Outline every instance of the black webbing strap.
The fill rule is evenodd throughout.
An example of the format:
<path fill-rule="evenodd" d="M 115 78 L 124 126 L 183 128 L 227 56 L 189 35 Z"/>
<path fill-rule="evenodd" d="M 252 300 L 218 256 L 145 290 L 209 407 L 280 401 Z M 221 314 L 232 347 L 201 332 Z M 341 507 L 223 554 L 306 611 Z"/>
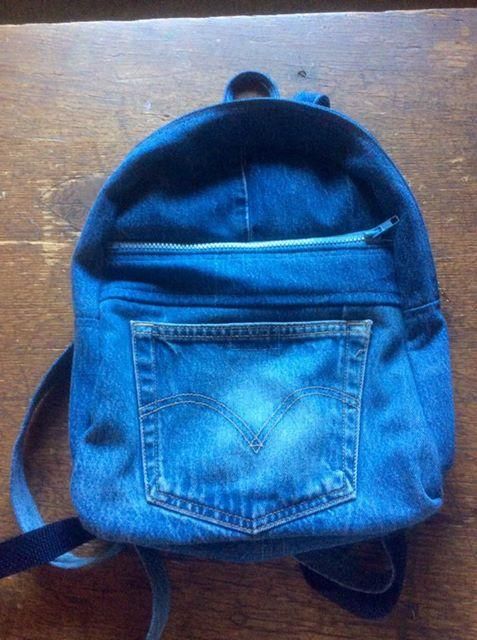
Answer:
<path fill-rule="evenodd" d="M 387 571 L 364 571 L 350 552 L 353 545 L 326 550 L 321 550 L 300 554 L 296 557 L 300 562 L 302 571 L 309 585 L 331 601 L 361 618 L 374 619 L 383 617 L 390 613 L 397 601 L 401 592 L 404 580 L 406 565 L 406 539 L 404 531 L 385 537 L 381 542 L 389 561 L 390 567 Z"/>
<path fill-rule="evenodd" d="M 93 535 L 84 529 L 77 517 L 70 517 L 38 528 L 0 543 L 0 579 L 52 561 L 67 552 L 93 539 Z"/>

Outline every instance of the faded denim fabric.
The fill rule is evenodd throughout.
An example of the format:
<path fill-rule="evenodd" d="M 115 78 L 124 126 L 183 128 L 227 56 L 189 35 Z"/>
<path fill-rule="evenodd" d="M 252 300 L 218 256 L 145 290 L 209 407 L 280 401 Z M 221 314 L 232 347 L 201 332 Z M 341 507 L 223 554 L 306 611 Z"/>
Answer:
<path fill-rule="evenodd" d="M 74 255 L 72 271 L 76 324 L 70 415 L 73 503 L 86 528 L 103 539 L 232 560 L 260 560 L 384 535 L 422 521 L 441 507 L 443 475 L 453 460 L 453 411 L 448 341 L 427 234 L 416 201 L 399 171 L 368 131 L 330 108 L 325 96 L 305 94 L 292 101 L 273 97 L 232 100 L 188 114 L 159 129 L 134 149 L 105 184 L 92 209 Z"/>

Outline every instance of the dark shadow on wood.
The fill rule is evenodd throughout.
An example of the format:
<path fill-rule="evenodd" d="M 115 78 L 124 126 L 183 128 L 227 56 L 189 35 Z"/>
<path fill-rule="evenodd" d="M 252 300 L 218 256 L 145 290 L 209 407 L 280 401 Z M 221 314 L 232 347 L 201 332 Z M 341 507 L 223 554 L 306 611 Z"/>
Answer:
<path fill-rule="evenodd" d="M 300 13 L 357 11 L 414 10 L 437 8 L 464 8 L 477 6 L 476 0 L 350 0 L 345 2 L 334 0 L 234 0 L 226 2 L 222 0 L 198 0 L 194 2 L 187 0 L 136 0 L 132 2 L 125 0 L 81 0 L 77 2 L 64 2 L 64 0 L 50 0 L 46 3 L 35 0 L 5 0 L 0 6 L 0 24 L 9 24 L 109 20 L 130 20 L 171 17 L 201 17 L 227 15 L 254 15 Z"/>

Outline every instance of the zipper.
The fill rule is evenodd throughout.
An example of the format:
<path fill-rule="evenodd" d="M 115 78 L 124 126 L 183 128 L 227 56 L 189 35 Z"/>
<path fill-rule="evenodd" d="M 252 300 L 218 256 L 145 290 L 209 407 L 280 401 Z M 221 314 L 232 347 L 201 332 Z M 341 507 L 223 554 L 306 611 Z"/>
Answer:
<path fill-rule="evenodd" d="M 368 240 L 372 240 L 379 237 L 390 229 L 397 225 L 399 221 L 399 218 L 396 214 L 371 230 L 364 232 Z"/>
<path fill-rule="evenodd" d="M 132 255 L 136 254 L 170 252 L 232 251 L 251 251 L 284 248 L 290 248 L 313 247 L 325 245 L 346 245 L 367 242 L 371 243 L 399 223 L 399 217 L 395 215 L 377 226 L 368 230 L 352 233 L 326 237 L 319 237 L 299 239 L 293 239 L 262 241 L 239 242 L 215 242 L 182 244 L 178 243 L 166 243 L 129 241 L 113 242 L 109 244 L 109 251 L 113 254 L 125 254 Z"/>

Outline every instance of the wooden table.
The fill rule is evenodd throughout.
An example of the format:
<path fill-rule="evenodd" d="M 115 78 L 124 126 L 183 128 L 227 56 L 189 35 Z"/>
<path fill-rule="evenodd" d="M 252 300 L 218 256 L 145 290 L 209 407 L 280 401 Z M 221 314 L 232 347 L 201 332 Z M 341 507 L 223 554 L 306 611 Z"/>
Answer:
<path fill-rule="evenodd" d="M 165 637 L 169 640 L 333 640 L 469 640 L 477 637 L 475 518 L 477 387 L 476 295 L 475 132 L 477 10 L 290 16 L 0 27 L 1 54 L 0 171 L 1 357 L 0 538 L 17 532 L 8 501 L 8 472 L 10 452 L 25 405 L 45 367 L 71 338 L 69 260 L 88 208 L 102 182 L 132 145 L 156 128 L 184 112 L 221 99 L 224 84 L 231 74 L 247 68 L 265 69 L 275 77 L 285 95 L 318 88 L 330 95 L 334 106 L 370 127 L 402 168 L 423 208 L 432 241 L 453 348 L 458 431 L 456 465 L 448 478 L 445 510 L 413 532 L 408 577 L 400 604 L 387 621 L 362 623 L 311 592 L 291 559 L 247 567 L 174 558 L 167 560 L 173 584 L 173 610 Z M 147 583 L 136 558 L 128 553 L 91 571 L 65 572 L 45 567 L 0 582 L 0 640 L 72 640 L 143 639 L 151 603 Z M 71 513 L 67 497 L 68 461 L 64 412 L 60 401 L 45 435 L 38 441 L 30 471 L 34 488 L 49 519 Z"/>

